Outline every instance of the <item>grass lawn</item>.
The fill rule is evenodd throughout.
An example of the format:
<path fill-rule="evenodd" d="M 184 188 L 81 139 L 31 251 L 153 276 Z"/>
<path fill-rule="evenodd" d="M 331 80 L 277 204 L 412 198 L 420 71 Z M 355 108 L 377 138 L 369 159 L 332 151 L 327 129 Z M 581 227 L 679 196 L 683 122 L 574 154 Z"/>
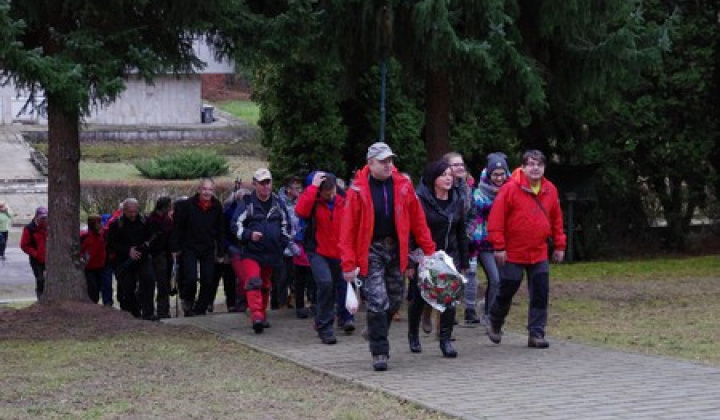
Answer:
<path fill-rule="evenodd" d="M 250 349 L 238 343 L 196 329 L 134 320 L 129 315 L 95 305 L 68 304 L 52 307 L 35 305 L 21 310 L 0 308 L 0 358 L 3 368 L 0 384 L 0 418 L 9 420 L 50 419 L 190 419 L 239 418 L 293 420 L 300 418 L 350 420 L 399 419 L 440 420 L 449 418 L 289 363 Z M 549 334 L 551 340 L 570 340 L 649 354 L 665 355 L 720 366 L 720 276 L 720 259 L 716 256 L 661 260 L 553 265 Z M 527 306 L 526 296 L 518 297 L 510 314 L 507 329 L 522 332 Z"/>
<path fill-rule="evenodd" d="M 255 102 L 247 100 L 234 100 L 230 101 L 224 101 L 213 104 L 224 111 L 229 113 L 237 118 L 244 120 L 256 126 L 259 118 L 259 107 Z"/>
<path fill-rule="evenodd" d="M 720 256 L 658 259 L 620 262 L 605 262 L 551 265 L 551 291 L 548 333 L 552 338 L 565 339 L 622 349 L 640 353 L 670 356 L 720 366 L 720 309 Z M 508 322 L 508 328 L 519 331 L 524 330 L 527 301 L 525 295 L 522 300 L 515 301 Z"/>

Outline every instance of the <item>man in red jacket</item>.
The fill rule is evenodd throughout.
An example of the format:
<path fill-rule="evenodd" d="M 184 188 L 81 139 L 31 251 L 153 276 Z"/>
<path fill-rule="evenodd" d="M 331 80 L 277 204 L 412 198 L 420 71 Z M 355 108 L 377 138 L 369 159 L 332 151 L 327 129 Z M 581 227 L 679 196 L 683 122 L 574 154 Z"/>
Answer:
<path fill-rule="evenodd" d="M 48 230 L 48 211 L 46 207 L 41 206 L 36 209 L 35 216 L 30 223 L 23 228 L 20 245 L 22 251 L 28 254 L 30 263 L 36 282 L 36 295 L 39 300 L 44 291 L 46 265 L 46 249 Z"/>
<path fill-rule="evenodd" d="M 566 238 L 563 229 L 563 217 L 556 187 L 544 177 L 546 159 L 542 152 L 535 150 L 529 150 L 523 156 L 522 167 L 514 172 L 510 180 L 500 190 L 496 198 L 489 217 L 488 228 L 488 236 L 494 250 L 494 255 L 500 271 L 500 291 L 489 313 L 490 323 L 488 330 L 488 337 L 493 343 L 500 344 L 503 324 L 511 306 L 512 300 L 522 281 L 523 272 L 527 272 L 529 295 L 528 326 L 528 348 L 548 348 L 549 344 L 545 337 L 545 329 L 547 321 L 549 288 L 548 239 L 552 239 L 554 243 L 553 260 L 559 262 L 563 261 Z"/>
<path fill-rule="evenodd" d="M 393 315 L 400 309 L 404 294 L 404 283 L 402 274 L 408 267 L 409 239 L 411 234 L 426 256 L 434 254 L 435 246 L 426 222 L 425 214 L 413 188 L 411 181 L 396 170 L 393 163 L 394 154 L 386 143 L 378 142 L 369 147 L 367 155 L 367 165 L 359 171 L 347 194 L 345 210 L 340 237 L 341 265 L 345 282 L 353 282 L 357 269 L 362 280 L 367 308 L 367 326 L 370 351 L 373 357 L 373 368 L 377 371 L 386 371 L 389 352 L 388 332 Z"/>

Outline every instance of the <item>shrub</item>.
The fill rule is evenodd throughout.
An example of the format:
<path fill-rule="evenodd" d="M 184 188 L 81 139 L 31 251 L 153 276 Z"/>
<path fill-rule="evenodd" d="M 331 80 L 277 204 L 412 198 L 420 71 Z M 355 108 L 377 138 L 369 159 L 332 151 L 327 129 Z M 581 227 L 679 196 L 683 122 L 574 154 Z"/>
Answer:
<path fill-rule="evenodd" d="M 190 196 L 195 193 L 198 185 L 198 180 L 184 181 L 162 181 L 141 180 L 137 181 L 81 181 L 80 209 L 86 214 L 111 214 L 124 199 L 131 197 L 138 200 L 143 212 L 151 211 L 157 199 L 162 196 L 169 196 L 176 199 L 182 196 Z M 233 187 L 232 181 L 216 182 L 215 189 L 215 195 L 222 201 L 228 196 Z"/>
<path fill-rule="evenodd" d="M 222 175 L 227 173 L 229 169 L 228 163 L 226 159 L 211 151 L 182 151 L 167 156 L 163 156 L 150 160 L 144 160 L 137 163 L 135 165 L 142 175 L 148 178 L 155 179 L 192 179 Z"/>

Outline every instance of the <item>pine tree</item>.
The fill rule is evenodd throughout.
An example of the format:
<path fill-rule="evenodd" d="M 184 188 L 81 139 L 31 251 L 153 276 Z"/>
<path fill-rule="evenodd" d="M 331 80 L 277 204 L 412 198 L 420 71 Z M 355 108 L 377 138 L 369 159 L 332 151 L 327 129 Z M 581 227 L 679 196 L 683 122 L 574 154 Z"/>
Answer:
<path fill-rule="evenodd" d="M 203 64 L 194 55 L 192 43 L 198 33 L 209 32 L 214 26 L 223 26 L 234 13 L 233 0 L 202 0 L 144 1 L 122 0 L 103 2 L 84 0 L 31 0 L 15 1 L 3 0 L 0 4 L 0 66 L 5 77 L 9 77 L 15 85 L 36 94 L 42 91 L 47 99 L 49 142 L 49 209 L 51 216 L 49 231 L 46 288 L 42 298 L 44 302 L 55 300 L 86 300 L 83 272 L 79 257 L 79 123 L 93 105 L 111 103 L 123 91 L 127 75 L 134 71 L 149 82 L 156 75 L 168 72 L 189 73 Z"/>

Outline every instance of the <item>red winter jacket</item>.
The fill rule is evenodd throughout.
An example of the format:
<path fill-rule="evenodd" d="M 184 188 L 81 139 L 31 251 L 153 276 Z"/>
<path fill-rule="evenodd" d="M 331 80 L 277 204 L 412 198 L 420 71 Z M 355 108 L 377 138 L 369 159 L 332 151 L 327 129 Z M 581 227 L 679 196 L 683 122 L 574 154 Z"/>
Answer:
<path fill-rule="evenodd" d="M 85 266 L 85 270 L 96 270 L 104 268 L 106 263 L 106 244 L 104 236 L 102 233 L 97 233 L 90 231 L 82 231 L 80 234 L 81 247 L 80 245 L 81 255 L 87 254 L 89 258 Z"/>
<path fill-rule="evenodd" d="M 537 197 L 548 216 L 546 217 L 535 198 L 527 178 L 521 169 L 515 169 L 509 182 L 502 186 L 494 202 L 490 213 L 488 225 L 488 238 L 495 250 L 506 250 L 508 262 L 519 264 L 534 264 L 548 259 L 547 238 L 553 238 L 555 250 L 564 250 L 566 245 L 566 237 L 563 230 L 563 217 L 556 187 L 549 181 L 543 177 L 541 181 L 541 188 Z"/>
<path fill-rule="evenodd" d="M 297 216 L 306 219 L 310 217 L 314 205 L 315 206 L 314 219 L 316 233 L 315 237 L 317 244 L 315 253 L 322 256 L 335 259 L 340 259 L 340 254 L 339 241 L 341 225 L 345 208 L 345 198 L 339 195 L 336 195 L 331 211 L 327 202 L 322 199 L 318 196 L 318 187 L 310 185 L 303 192 L 298 199 L 295 208 L 295 212 Z"/>
<path fill-rule="evenodd" d="M 365 277 L 368 273 L 368 260 L 374 227 L 374 212 L 369 183 L 370 170 L 366 165 L 357 175 L 347 193 L 345 209 L 340 237 L 341 264 L 343 272 L 351 272 L 359 267 L 359 274 Z M 435 246 L 426 222 L 426 218 L 422 207 L 416 195 L 410 180 L 393 169 L 394 218 L 399 246 L 400 270 L 404 271 L 408 266 L 409 243 L 410 233 L 426 256 L 435 253 Z"/>
<path fill-rule="evenodd" d="M 41 264 L 45 264 L 47 249 L 46 247 L 48 230 L 46 226 L 44 227 L 38 226 L 34 220 L 23 228 L 20 245 L 22 251 L 29 255 L 30 258 Z"/>

